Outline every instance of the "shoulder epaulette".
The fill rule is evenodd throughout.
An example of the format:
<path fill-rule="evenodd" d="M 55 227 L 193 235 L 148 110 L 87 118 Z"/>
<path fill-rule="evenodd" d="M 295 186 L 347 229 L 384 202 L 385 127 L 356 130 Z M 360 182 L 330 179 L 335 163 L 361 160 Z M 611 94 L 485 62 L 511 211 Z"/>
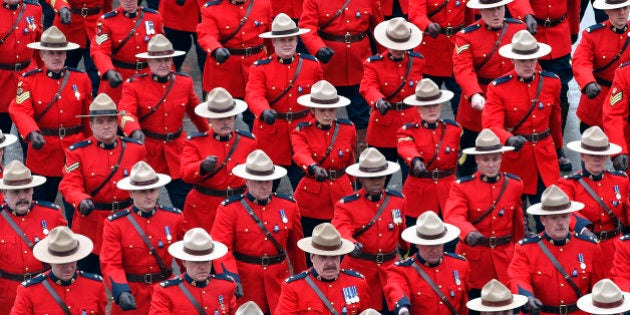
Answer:
<path fill-rule="evenodd" d="M 85 147 L 91 144 L 93 142 L 90 140 L 85 140 L 76 143 L 70 146 L 69 145 L 69 150 L 71 151 L 76 149 Z"/>
<path fill-rule="evenodd" d="M 453 125 L 458 127 L 460 126 L 455 120 L 449 119 L 440 119 L 443 123 Z"/>
<path fill-rule="evenodd" d="M 576 172 L 576 173 L 568 175 L 566 175 L 565 174 L 564 179 L 570 180 L 568 179 L 574 180 L 578 180 L 583 177 L 583 174 L 580 172 Z"/>
<path fill-rule="evenodd" d="M 510 18 L 505 18 L 505 22 L 509 23 L 524 24 L 524 22 L 518 19 Z"/>
<path fill-rule="evenodd" d="M 463 30 L 462 28 L 462 33 L 469 33 L 476 30 L 480 28 L 482 26 L 478 23 L 477 23 L 464 28 Z"/>
<path fill-rule="evenodd" d="M 83 73 L 84 73 L 86 72 L 77 68 L 71 67 L 65 67 L 65 69 L 67 69 L 69 71 Z"/>
<path fill-rule="evenodd" d="M 463 256 L 453 252 L 444 252 L 444 254 L 450 257 L 461 260 L 466 261 L 466 258 Z"/>
<path fill-rule="evenodd" d="M 337 123 L 346 125 L 350 125 L 352 126 L 353 124 L 349 119 L 341 118 L 337 118 L 336 121 Z"/>
<path fill-rule="evenodd" d="M 626 234 L 624 235 L 618 239 L 622 240 L 620 241 L 625 241 L 630 240 L 630 234 Z"/>
<path fill-rule="evenodd" d="M 507 76 L 503 76 L 496 79 L 491 82 L 494 86 L 507 82 L 512 79 L 513 76 L 511 75 L 505 75 Z"/>
<path fill-rule="evenodd" d="M 611 174 L 611 175 L 623 177 L 628 177 L 626 173 L 623 171 L 611 170 L 607 170 L 606 172 Z"/>
<path fill-rule="evenodd" d="M 286 283 L 290 283 L 297 280 L 306 278 L 308 276 L 309 272 L 306 270 L 299 273 L 289 277 L 284 280 Z"/>
<path fill-rule="evenodd" d="M 204 5 L 204 7 L 207 7 L 217 5 L 221 3 L 223 1 L 221 0 L 213 0 L 206 2 Z"/>
<path fill-rule="evenodd" d="M 505 173 L 504 172 L 505 176 L 518 181 L 522 181 L 522 179 L 516 175 L 514 174 L 509 173 Z"/>
<path fill-rule="evenodd" d="M 409 258 L 398 260 L 400 261 L 395 262 L 395 265 L 398 266 L 411 266 L 415 260 L 413 257 L 407 257 Z"/>
<path fill-rule="evenodd" d="M 92 273 L 84 272 L 85 271 L 80 271 L 79 274 L 81 276 L 84 278 L 85 278 L 99 282 L 102 282 L 103 280 L 103 279 L 100 275 Z"/>
<path fill-rule="evenodd" d="M 419 124 L 413 123 L 407 123 L 403 125 L 403 129 L 405 130 L 413 128 L 419 128 Z"/>
<path fill-rule="evenodd" d="M 174 72 L 175 75 L 180 76 L 186 77 L 190 77 L 192 76 L 187 73 L 183 72 Z"/>
<path fill-rule="evenodd" d="M 541 71 L 541 75 L 547 77 L 559 79 L 559 78 L 555 73 L 548 71 L 543 71 L 545 70 Z"/>
<path fill-rule="evenodd" d="M 388 189 L 385 190 L 386 194 L 402 198 L 404 198 L 404 196 L 402 192 L 398 190 Z"/>
<path fill-rule="evenodd" d="M 370 62 L 383 60 L 383 56 L 381 55 L 374 55 L 369 57 L 368 57 L 367 61 Z"/>
<path fill-rule="evenodd" d="M 469 181 L 473 180 L 476 177 L 473 175 L 468 176 L 462 177 L 456 180 L 456 183 L 459 184 Z"/>
<path fill-rule="evenodd" d="M 128 137 L 121 137 L 121 140 L 125 142 L 138 144 L 140 145 L 144 145 L 142 144 L 144 143 L 137 139 Z"/>
<path fill-rule="evenodd" d="M 298 55 L 304 59 L 314 61 L 318 62 L 316 61 L 318 61 L 316 57 L 312 55 L 305 53 L 298 53 Z"/>
<path fill-rule="evenodd" d="M 574 233 L 573 236 L 577 238 L 591 243 L 598 244 L 598 240 L 590 236 L 585 235 L 577 233 Z"/>
<path fill-rule="evenodd" d="M 342 203 L 346 203 L 354 201 L 359 199 L 360 198 L 360 194 L 356 193 L 342 198 L 341 198 L 340 202 Z"/>
<path fill-rule="evenodd" d="M 28 280 L 22 282 L 21 285 L 23 285 L 25 287 L 29 287 L 29 286 L 43 282 L 47 277 L 45 273 L 42 273 Z"/>
<path fill-rule="evenodd" d="M 236 130 L 237 133 L 243 136 L 253 139 L 255 139 L 254 135 L 251 133 L 246 131 L 240 130 Z"/>
<path fill-rule="evenodd" d="M 183 280 L 183 279 L 178 277 L 178 278 L 171 279 L 160 282 L 160 284 L 159 285 L 164 288 L 172 286 L 176 286 L 180 284 Z"/>
<path fill-rule="evenodd" d="M 27 4 L 39 6 L 41 5 L 36 1 L 32 0 L 24 0 L 23 2 Z"/>
<path fill-rule="evenodd" d="M 269 64 L 270 63 L 272 59 L 271 56 L 263 59 L 261 59 L 257 60 L 252 64 L 256 66 L 261 65 Z"/>
<path fill-rule="evenodd" d="M 299 131 L 303 128 L 311 125 L 311 123 L 309 122 L 301 122 L 297 125 L 296 129 Z"/>
<path fill-rule="evenodd" d="M 208 135 L 208 133 L 206 132 L 198 132 L 190 134 L 187 136 L 187 140 L 189 140 L 200 137 L 204 137 Z"/>
<path fill-rule="evenodd" d="M 161 209 L 171 213 L 178 214 L 182 214 L 182 211 L 179 209 L 174 207 L 166 206 L 160 206 Z"/>
<path fill-rule="evenodd" d="M 130 213 L 129 209 L 124 209 L 126 210 L 123 210 L 108 216 L 106 220 L 113 221 L 120 218 L 125 216 L 129 214 L 131 214 Z"/>
<path fill-rule="evenodd" d="M 158 14 L 158 11 L 155 10 L 150 8 L 144 7 L 142 7 L 142 10 L 146 12 L 157 14 Z"/>
<path fill-rule="evenodd" d="M 135 74 L 131 76 L 128 80 L 128 82 L 133 82 L 134 79 L 142 77 L 147 77 L 148 75 L 148 73 L 137 73 L 139 74 Z"/>
<path fill-rule="evenodd" d="M 231 276 L 224 274 L 215 274 L 210 277 L 214 279 L 221 280 L 231 282 L 235 282 L 234 278 L 231 277 Z"/>
<path fill-rule="evenodd" d="M 588 27 L 586 29 L 587 32 L 590 33 L 593 31 L 604 28 L 606 26 L 602 23 L 597 23 L 599 24 L 595 24 Z"/>
<path fill-rule="evenodd" d="M 37 200 L 33 202 L 36 203 L 34 204 L 41 206 L 52 209 L 57 210 L 61 209 L 60 208 L 59 206 L 53 203 L 46 201 Z"/>
<path fill-rule="evenodd" d="M 424 59 L 424 57 L 421 53 L 412 51 L 408 54 L 412 57 L 414 57 Z"/>
<path fill-rule="evenodd" d="M 105 19 L 110 18 L 116 16 L 119 12 L 118 10 L 115 10 L 108 12 L 104 14 L 103 14 L 101 18 Z"/>
<path fill-rule="evenodd" d="M 630 65 L 630 62 L 626 62 L 621 64 L 620 63 L 619 68 L 622 68 L 628 65 Z"/>
<path fill-rule="evenodd" d="M 26 72 L 21 75 L 24 77 L 25 77 L 44 71 L 41 69 L 33 69 L 35 70 L 31 70 Z"/>
<path fill-rule="evenodd" d="M 292 196 L 284 194 L 276 193 L 274 193 L 274 197 L 275 196 L 279 198 L 293 202 L 296 202 L 294 198 Z"/>
<path fill-rule="evenodd" d="M 354 270 L 348 269 L 341 269 L 339 270 L 345 274 L 358 278 L 364 279 L 364 275 Z"/>
<path fill-rule="evenodd" d="M 239 195 L 234 195 L 228 198 L 221 202 L 221 205 L 225 206 L 237 201 L 241 200 L 244 196 L 243 194 L 237 194 Z"/>
<path fill-rule="evenodd" d="M 534 235 L 536 236 L 521 239 L 518 243 L 521 245 L 532 244 L 532 243 L 536 243 L 542 239 L 541 235 Z"/>

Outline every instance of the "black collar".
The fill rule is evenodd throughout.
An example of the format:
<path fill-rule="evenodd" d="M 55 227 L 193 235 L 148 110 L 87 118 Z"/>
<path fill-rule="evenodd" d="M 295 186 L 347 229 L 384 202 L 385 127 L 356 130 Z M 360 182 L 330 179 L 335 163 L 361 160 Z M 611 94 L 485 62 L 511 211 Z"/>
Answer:
<path fill-rule="evenodd" d="M 367 200 L 371 201 L 376 202 L 381 200 L 384 194 L 382 190 L 377 196 L 371 195 L 364 191 L 364 195 Z"/>
<path fill-rule="evenodd" d="M 318 122 L 316 122 L 316 126 L 318 129 L 325 130 L 330 130 L 332 126 L 332 124 L 330 125 L 324 125 Z"/>
<path fill-rule="evenodd" d="M 14 5 L 9 4 L 5 2 L 4 4 L 3 2 L 3 7 L 9 10 L 17 10 L 19 8 L 20 4 L 21 3 L 18 3 Z"/>
<path fill-rule="evenodd" d="M 485 29 L 490 30 L 488 31 L 492 31 L 494 32 L 499 31 L 503 29 L 503 25 L 499 27 L 492 27 L 487 24 L 485 24 Z"/>
<path fill-rule="evenodd" d="M 387 56 L 389 59 L 395 62 L 402 62 L 405 58 L 405 56 L 404 53 L 402 57 L 395 57 L 390 53 L 388 53 Z"/>
<path fill-rule="evenodd" d="M 536 75 L 535 73 L 529 78 L 523 78 L 519 76 L 517 76 L 519 81 L 525 83 L 530 83 L 535 79 Z"/>
<path fill-rule="evenodd" d="M 126 17 L 131 19 L 136 18 L 136 17 L 138 14 L 139 7 L 135 12 L 131 13 L 127 12 L 123 10 L 123 15 Z"/>
<path fill-rule="evenodd" d="M 628 25 L 626 25 L 622 28 L 618 28 L 611 24 L 609 27 L 611 31 L 612 31 L 618 34 L 624 34 L 628 29 Z"/>
<path fill-rule="evenodd" d="M 198 288 L 203 288 L 207 286 L 209 284 L 210 280 L 211 279 L 206 279 L 205 281 L 199 282 L 198 282 L 194 280 L 186 273 L 184 275 L 184 280 L 190 284 L 191 285 Z"/>
<path fill-rule="evenodd" d="M 34 206 L 34 204 L 32 201 L 31 204 L 29 208 L 26 212 L 22 214 L 18 214 L 15 210 L 11 209 L 8 204 L 5 204 L 6 209 L 13 215 L 18 217 L 25 216 L 30 213 Z"/>
<path fill-rule="evenodd" d="M 320 281 L 325 282 L 334 282 L 336 279 L 337 281 L 338 276 L 332 279 L 326 279 L 319 276 L 315 269 L 312 267 L 311 266 L 310 272 L 313 276 L 315 278 Z"/>
<path fill-rule="evenodd" d="M 543 232 L 543 236 L 551 245 L 558 246 L 563 246 L 567 244 L 571 239 L 571 233 L 568 233 L 567 237 L 565 239 L 561 240 L 555 240 L 548 236 L 546 232 Z"/>
<path fill-rule="evenodd" d="M 485 176 L 487 175 L 480 174 L 480 180 L 484 182 L 491 183 L 495 183 L 499 181 L 501 177 L 500 173 L 493 177 Z"/>
<path fill-rule="evenodd" d="M 139 209 L 134 205 L 132 208 L 132 212 L 133 212 L 139 216 L 145 218 L 151 218 L 157 211 L 157 204 L 156 207 L 150 212 L 146 212 Z"/>
<path fill-rule="evenodd" d="M 242 5 L 246 3 L 248 1 L 246 0 L 242 1 L 230 0 L 230 3 L 236 5 Z"/>
<path fill-rule="evenodd" d="M 51 270 L 48 274 L 50 278 L 55 284 L 63 286 L 69 286 L 75 282 L 78 274 L 78 272 L 75 272 L 75 273 L 71 279 L 67 281 L 62 280 L 55 276 L 53 272 Z"/>
<path fill-rule="evenodd" d="M 56 72 L 47 69 L 46 71 L 46 75 L 50 78 L 57 80 L 63 78 L 64 74 L 65 76 L 65 71 L 63 70 L 59 71 L 61 72 Z"/>
<path fill-rule="evenodd" d="M 419 254 L 420 253 L 417 253 L 415 259 L 421 264 L 427 267 L 433 268 L 439 266 L 443 260 L 443 258 L 441 257 L 438 262 L 433 264 L 431 263 L 426 262 Z"/>
<path fill-rule="evenodd" d="M 604 177 L 604 172 L 603 172 L 599 174 L 595 175 L 589 172 L 584 168 L 582 171 L 583 176 L 586 177 L 591 180 L 595 181 L 599 181 L 603 179 Z"/>
<path fill-rule="evenodd" d="M 213 138 L 218 141 L 222 142 L 226 142 L 230 140 L 233 136 L 234 132 L 233 132 L 226 136 L 222 136 L 216 133 L 213 133 Z"/>
<path fill-rule="evenodd" d="M 100 141 L 97 141 L 97 146 L 102 149 L 109 150 L 111 150 L 117 147 L 118 143 L 117 138 L 113 143 L 109 144 L 104 143 Z"/>
<path fill-rule="evenodd" d="M 158 76 L 158 75 L 153 73 L 151 77 L 152 79 L 153 80 L 160 83 L 166 83 L 170 81 L 171 75 L 169 74 L 163 77 Z"/>
<path fill-rule="evenodd" d="M 257 199 L 249 192 L 248 191 L 245 195 L 249 201 L 250 200 L 253 203 L 257 205 L 265 206 L 269 204 L 270 203 L 272 199 L 272 195 L 269 196 L 268 199 L 262 200 Z"/>
<path fill-rule="evenodd" d="M 437 129 L 439 122 L 437 121 L 432 123 L 424 120 L 422 120 L 421 126 L 427 129 Z"/>
<path fill-rule="evenodd" d="M 290 64 L 294 62 L 295 60 L 295 56 L 291 56 L 291 57 L 286 59 L 279 56 L 277 56 L 277 61 L 281 64 Z"/>

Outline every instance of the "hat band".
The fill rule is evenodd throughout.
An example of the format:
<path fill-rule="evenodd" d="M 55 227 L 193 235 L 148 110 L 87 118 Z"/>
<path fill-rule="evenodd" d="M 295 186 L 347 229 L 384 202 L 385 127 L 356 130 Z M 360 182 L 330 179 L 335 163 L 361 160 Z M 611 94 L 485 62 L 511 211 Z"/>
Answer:
<path fill-rule="evenodd" d="M 400 43 L 407 42 L 411 37 L 411 29 L 409 29 L 409 33 L 402 37 L 396 37 L 392 36 L 389 32 L 386 32 L 386 37 L 390 40 L 394 42 Z"/>
<path fill-rule="evenodd" d="M 218 113 L 225 113 L 230 111 L 234 109 L 236 104 L 237 103 L 233 101 L 233 103 L 229 106 L 225 108 L 212 108 L 208 106 L 208 110 L 211 112 Z"/>
<path fill-rule="evenodd" d="M 271 34 L 275 36 L 282 35 L 289 35 L 294 33 L 298 33 L 299 32 L 299 28 L 297 27 L 294 28 L 285 30 L 280 30 L 276 31 L 272 30 Z"/>
<path fill-rule="evenodd" d="M 503 147 L 500 143 L 498 144 L 487 146 L 477 146 L 474 148 L 478 151 L 484 152 L 485 151 L 492 151 L 497 150 L 502 148 Z"/>
<path fill-rule="evenodd" d="M 489 301 L 482 299 L 481 300 L 481 304 L 485 306 L 492 307 L 499 307 L 508 305 L 512 303 L 513 301 L 513 296 L 510 296 L 510 298 L 506 300 L 498 301 Z"/>
<path fill-rule="evenodd" d="M 311 246 L 316 249 L 326 251 L 334 251 L 339 249 L 342 247 L 342 243 L 340 242 L 339 244 L 335 245 L 330 245 L 332 246 L 318 244 L 312 241 L 311 242 Z"/>
<path fill-rule="evenodd" d="M 585 144 L 582 142 L 580 147 L 586 150 L 601 152 L 608 150 L 610 148 L 610 144 L 608 144 L 604 146 L 592 146 Z"/>
<path fill-rule="evenodd" d="M 13 180 L 9 180 L 5 178 L 4 179 L 4 184 L 10 186 L 16 186 L 30 184 L 32 181 L 32 177 L 25 179 Z"/>
<path fill-rule="evenodd" d="M 606 0 L 605 3 L 608 4 L 619 4 L 624 3 L 628 0 Z"/>
<path fill-rule="evenodd" d="M 513 47 L 512 47 L 511 51 L 516 54 L 523 55 L 528 55 L 533 54 L 539 51 L 539 47 L 537 44 L 536 48 L 528 50 L 524 50 L 516 49 Z"/>
<path fill-rule="evenodd" d="M 91 110 L 90 113 L 90 115 L 103 115 L 118 114 L 117 110 Z"/>
<path fill-rule="evenodd" d="M 442 96 L 442 92 L 440 90 L 439 93 L 438 93 L 434 95 L 423 97 L 425 96 L 420 96 L 416 95 L 416 100 L 419 101 L 425 102 L 437 100 Z"/>
<path fill-rule="evenodd" d="M 258 170 L 254 170 L 248 167 L 245 168 L 246 173 L 247 173 L 258 176 L 266 176 L 273 175 L 275 171 L 275 167 L 269 170 L 261 170 L 263 171 Z"/>
<path fill-rule="evenodd" d="M 68 46 L 68 42 L 57 43 L 45 42 L 42 41 L 41 43 L 40 41 L 40 45 L 43 47 L 55 48 L 59 48 Z"/>
<path fill-rule="evenodd" d="M 72 249 L 65 251 L 56 251 L 49 248 L 48 247 L 48 251 L 51 255 L 61 257 L 66 257 L 76 253 L 78 251 L 79 247 L 79 242 L 77 239 L 76 244 Z"/>
<path fill-rule="evenodd" d="M 444 229 L 441 233 L 433 235 L 424 234 L 419 232 L 416 229 L 416 235 L 419 237 L 423 239 L 431 240 L 435 240 L 443 237 L 447 234 L 447 230 L 445 226 Z"/>
<path fill-rule="evenodd" d="M 332 99 L 321 99 L 315 98 L 311 96 L 310 100 L 312 103 L 323 104 L 334 104 L 338 102 L 340 98 L 338 96 L 334 96 L 336 97 Z"/>
<path fill-rule="evenodd" d="M 614 308 L 619 306 L 623 304 L 624 300 L 624 299 L 623 295 L 622 298 L 619 300 L 612 302 L 608 303 L 604 302 L 599 302 L 594 300 L 592 301 L 593 305 L 593 306 L 606 309 Z"/>
<path fill-rule="evenodd" d="M 171 50 L 159 51 L 148 51 L 147 55 L 148 54 L 150 56 L 161 56 L 170 55 L 174 53 L 175 52 L 174 49 L 169 49 Z"/>
<path fill-rule="evenodd" d="M 131 185 L 138 186 L 148 186 L 152 184 L 156 183 L 159 181 L 159 177 L 156 176 L 155 178 L 145 181 L 139 181 L 131 180 L 130 183 Z"/>
<path fill-rule="evenodd" d="M 571 203 L 569 202 L 564 204 L 555 206 L 547 206 L 543 204 L 541 207 L 542 210 L 551 211 L 559 211 L 568 209 L 571 207 Z"/>
<path fill-rule="evenodd" d="M 359 166 L 359 170 L 365 172 L 369 173 L 373 173 L 383 171 L 387 169 L 388 168 L 388 164 L 386 162 L 384 165 L 375 167 L 364 167 L 360 165 Z"/>
<path fill-rule="evenodd" d="M 196 250 L 190 249 L 184 246 L 183 249 L 184 252 L 191 255 L 196 256 L 201 256 L 208 255 L 212 253 L 214 249 L 214 246 L 213 246 L 206 250 Z"/>
<path fill-rule="evenodd" d="M 479 3 L 482 4 L 486 5 L 498 3 L 502 1 L 503 0 L 479 0 Z"/>

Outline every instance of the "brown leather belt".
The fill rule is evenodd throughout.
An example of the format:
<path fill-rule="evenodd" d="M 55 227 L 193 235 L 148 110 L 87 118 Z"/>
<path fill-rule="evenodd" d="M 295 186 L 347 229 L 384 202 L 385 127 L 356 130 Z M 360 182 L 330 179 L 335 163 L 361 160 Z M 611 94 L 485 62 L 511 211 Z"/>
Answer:
<path fill-rule="evenodd" d="M 40 128 L 41 134 L 47 136 L 59 136 L 60 138 L 64 138 L 65 136 L 72 135 L 80 133 L 84 131 L 83 125 L 76 125 L 78 126 L 66 127 L 62 127 L 54 129 L 52 128 Z"/>
<path fill-rule="evenodd" d="M 132 199 L 128 199 L 121 201 L 117 201 L 110 203 L 94 203 L 95 210 L 115 211 L 123 209 L 128 207 L 132 205 L 133 203 Z"/>
<path fill-rule="evenodd" d="M 391 103 L 393 111 L 394 110 L 399 111 L 403 111 L 407 109 L 414 107 L 412 106 L 407 105 L 402 102 L 397 102 L 395 103 Z"/>
<path fill-rule="evenodd" d="M 557 19 L 551 20 L 550 18 L 542 19 L 537 18 L 535 19 L 538 24 L 538 26 L 547 27 L 552 27 L 557 25 L 561 23 L 565 20 L 566 16 L 564 14 L 563 16 Z"/>
<path fill-rule="evenodd" d="M 168 270 L 162 273 L 148 274 L 126 274 L 126 277 L 127 281 L 132 282 L 148 284 L 151 284 L 155 282 L 159 282 L 168 279 L 172 276 L 172 270 Z"/>
<path fill-rule="evenodd" d="M 604 241 L 615 237 L 620 234 L 620 230 L 610 230 L 608 231 L 602 231 L 594 233 L 597 237 L 599 241 Z"/>
<path fill-rule="evenodd" d="M 436 180 L 450 176 L 454 174 L 454 170 L 441 170 L 435 169 L 432 171 L 425 171 L 421 173 L 421 174 L 416 177 L 421 178 L 430 178 L 434 180 Z"/>
<path fill-rule="evenodd" d="M 542 312 L 549 313 L 565 315 L 569 313 L 575 312 L 579 310 L 576 303 L 573 304 L 569 304 L 556 306 L 551 306 L 543 305 L 542 309 L 541 310 Z"/>
<path fill-rule="evenodd" d="M 201 193 L 209 196 L 224 197 L 228 198 L 235 195 L 242 194 L 245 192 L 246 187 L 245 185 L 232 188 L 224 190 L 219 190 L 208 188 L 198 185 L 193 185 L 194 189 Z"/>
<path fill-rule="evenodd" d="M 171 142 L 177 139 L 181 136 L 182 132 L 182 128 L 177 131 L 172 133 L 158 133 L 150 131 L 151 130 L 142 129 L 142 131 L 146 136 L 154 139 L 161 140 L 167 142 Z"/>
<path fill-rule="evenodd" d="M 328 179 L 333 181 L 345 175 L 345 169 L 326 169 L 326 171 L 328 174 Z M 309 176 L 313 178 L 315 177 L 313 176 Z"/>
<path fill-rule="evenodd" d="M 265 48 L 264 44 L 258 44 L 260 45 L 250 47 L 242 48 L 226 48 L 229 50 L 230 54 L 234 55 L 249 56 L 260 52 Z"/>
<path fill-rule="evenodd" d="M 378 264 L 382 264 L 384 262 L 389 261 L 395 258 L 396 258 L 397 251 L 395 249 L 394 251 L 387 253 L 370 254 L 361 252 L 359 255 L 355 256 L 356 255 L 350 255 L 353 257 L 361 259 L 370 261 L 375 262 Z"/>
<path fill-rule="evenodd" d="M 480 240 L 479 244 L 492 248 L 503 245 L 508 244 L 512 241 L 512 235 L 507 235 L 509 236 L 499 237 L 495 237 L 493 236 L 488 238 L 484 237 Z"/>
<path fill-rule="evenodd" d="M 550 129 L 548 129 L 540 133 L 534 133 L 526 135 L 527 134 L 516 134 L 522 136 L 530 142 L 535 143 L 537 143 L 543 140 L 549 136 L 550 136 Z"/>
<path fill-rule="evenodd" d="M 324 40 L 338 42 L 345 42 L 346 44 L 350 44 L 354 42 L 357 42 L 362 40 L 368 36 L 366 32 L 356 33 L 357 34 L 352 34 L 348 32 L 344 35 L 336 35 L 320 31 L 318 31 L 318 35 Z"/>
<path fill-rule="evenodd" d="M 281 263 L 285 260 L 286 256 L 282 254 L 274 256 L 266 256 L 259 257 L 247 255 L 234 251 L 233 254 L 235 259 L 243 262 L 256 265 L 260 265 L 264 267 L 275 264 Z"/>
<path fill-rule="evenodd" d="M 465 25 L 463 22 L 461 25 L 454 27 L 442 27 L 440 31 L 440 33 L 446 35 L 446 36 L 450 36 L 454 35 L 462 29 Z"/>
<path fill-rule="evenodd" d="M 138 61 L 134 63 L 129 63 L 121 61 L 114 59 L 112 59 L 112 64 L 116 67 L 126 69 L 130 69 L 138 71 L 140 71 L 148 67 L 148 66 L 147 62 Z"/>
<path fill-rule="evenodd" d="M 24 61 L 24 62 L 12 64 L 0 64 L 0 69 L 5 70 L 9 70 L 17 72 L 22 70 L 29 66 L 31 62 L 30 58 L 29 60 Z"/>
<path fill-rule="evenodd" d="M 480 84 L 484 85 L 488 85 L 495 79 L 486 78 L 477 76 L 477 82 Z"/>
<path fill-rule="evenodd" d="M 99 5 L 98 7 L 94 7 L 90 8 L 86 7 L 78 8 L 74 8 L 70 9 L 71 13 L 80 15 L 85 18 L 85 17 L 98 14 L 101 12 L 101 8 Z"/>
<path fill-rule="evenodd" d="M 45 272 L 49 270 L 49 268 L 48 268 L 43 269 L 43 270 L 31 273 L 19 274 L 14 274 L 6 272 L 0 270 L 0 278 L 1 278 L 13 281 L 22 282 L 26 280 L 28 280 L 35 276 L 36 276 L 41 273 Z"/>
<path fill-rule="evenodd" d="M 595 76 L 595 79 L 598 84 L 608 87 L 611 87 L 612 85 L 612 81 L 606 80 L 602 78 Z"/>
<path fill-rule="evenodd" d="M 302 110 L 304 111 L 294 112 L 280 113 L 279 111 L 277 114 L 277 118 L 280 119 L 290 122 L 294 120 L 302 118 L 307 116 L 309 112 L 309 110 Z"/>

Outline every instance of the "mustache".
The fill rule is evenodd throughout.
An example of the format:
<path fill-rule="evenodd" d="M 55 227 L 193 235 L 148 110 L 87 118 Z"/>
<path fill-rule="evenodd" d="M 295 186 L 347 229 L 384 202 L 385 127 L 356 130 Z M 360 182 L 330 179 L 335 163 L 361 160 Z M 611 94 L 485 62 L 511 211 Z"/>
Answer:
<path fill-rule="evenodd" d="M 30 205 L 31 203 L 31 202 L 25 199 L 21 199 L 17 201 L 16 204 L 17 205 L 22 205 L 22 204 L 26 205 Z"/>

